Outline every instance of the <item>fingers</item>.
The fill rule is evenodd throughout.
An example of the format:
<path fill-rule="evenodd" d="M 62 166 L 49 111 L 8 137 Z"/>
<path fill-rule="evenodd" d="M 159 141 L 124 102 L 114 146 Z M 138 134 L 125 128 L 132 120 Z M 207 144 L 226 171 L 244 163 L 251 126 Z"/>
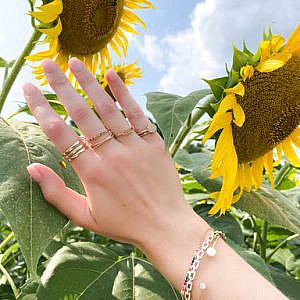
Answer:
<path fill-rule="evenodd" d="M 76 134 L 52 109 L 47 101 L 38 88 L 31 84 L 28 83 L 23 86 L 24 95 L 31 111 L 37 120 L 40 125 L 42 129 L 45 133 L 56 146 L 58 150 L 62 153 L 76 141 L 80 138 Z M 77 173 L 81 178 L 85 178 L 87 173 L 89 172 L 90 167 L 95 165 L 100 159 L 94 152 L 90 150 L 85 150 L 79 157 L 72 161 L 72 165 Z"/>
<path fill-rule="evenodd" d="M 47 167 L 41 164 L 32 164 L 27 168 L 29 173 L 33 180 L 38 183 L 46 200 L 64 214 L 73 223 L 78 226 L 90 229 L 91 230 L 95 230 L 96 226 L 96 223 L 92 215 L 88 204 L 84 196 L 81 195 L 66 186 L 64 182 L 54 171 Z"/>
<path fill-rule="evenodd" d="M 148 120 L 139 104 L 135 101 L 129 92 L 126 86 L 119 76 L 114 72 L 111 68 L 106 74 L 106 78 L 110 88 L 114 96 L 124 111 L 127 117 L 130 122 L 134 127 L 137 133 L 145 129 L 150 121 Z M 156 143 L 163 143 L 163 141 L 157 132 L 153 134 L 150 134 L 143 137 L 143 139 L 149 142 Z"/>
<path fill-rule="evenodd" d="M 56 93 L 72 119 L 73 119 L 80 129 L 85 136 L 90 138 L 96 135 L 96 134 L 105 130 L 105 128 L 103 124 L 86 102 L 78 93 L 72 86 L 67 78 L 60 68 L 52 60 L 48 59 L 42 63 L 45 74 L 49 83 L 52 88 Z M 102 146 L 107 148 L 109 144 L 113 144 L 115 148 L 119 142 L 113 138 L 106 143 Z"/>
<path fill-rule="evenodd" d="M 88 96 L 92 101 L 96 111 L 97 111 L 106 126 L 111 129 L 111 130 L 115 135 L 129 128 L 128 121 L 124 117 L 113 100 L 101 87 L 93 75 L 89 71 L 81 61 L 73 57 L 69 62 L 71 70 L 84 90 Z M 134 133 L 119 138 L 121 142 L 123 141 L 136 143 L 139 140 L 137 135 Z"/>

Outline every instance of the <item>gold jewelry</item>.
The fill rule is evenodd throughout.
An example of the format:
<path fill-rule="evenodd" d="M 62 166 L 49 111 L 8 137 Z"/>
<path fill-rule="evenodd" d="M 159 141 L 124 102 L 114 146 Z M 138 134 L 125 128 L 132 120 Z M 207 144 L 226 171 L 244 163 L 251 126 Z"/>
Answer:
<path fill-rule="evenodd" d="M 89 139 L 90 144 L 92 149 L 94 150 L 101 146 L 102 145 L 106 142 L 112 139 L 113 139 L 114 135 L 113 134 L 110 130 L 105 130 L 98 133 L 98 134 L 90 138 Z"/>
<path fill-rule="evenodd" d="M 85 137 L 81 136 L 78 138 L 80 139 L 75 142 L 69 147 L 66 150 L 63 154 L 63 157 L 69 162 L 73 161 L 75 159 L 87 149 L 89 148 L 89 146 Z"/>
<path fill-rule="evenodd" d="M 134 128 L 131 126 L 129 128 L 124 130 L 124 131 L 121 132 L 113 135 L 116 137 L 125 136 L 135 132 Z"/>
<path fill-rule="evenodd" d="M 137 133 L 140 137 L 146 136 L 146 135 L 155 133 L 156 131 L 157 133 L 157 126 L 153 123 L 149 121 L 146 128 L 143 130 Z"/>

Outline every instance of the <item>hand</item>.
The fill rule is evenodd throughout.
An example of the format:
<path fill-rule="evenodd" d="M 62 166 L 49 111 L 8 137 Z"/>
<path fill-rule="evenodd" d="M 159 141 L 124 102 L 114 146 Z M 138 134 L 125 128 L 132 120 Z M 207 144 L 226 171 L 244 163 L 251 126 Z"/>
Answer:
<path fill-rule="evenodd" d="M 33 164 L 27 168 L 32 177 L 40 186 L 46 200 L 62 212 L 76 225 L 87 228 L 100 234 L 122 242 L 131 243 L 146 251 L 155 243 L 170 236 L 170 231 L 187 221 L 188 215 L 191 222 L 195 221 L 195 215 L 184 199 L 178 175 L 173 162 L 160 136 L 156 133 L 140 137 L 136 132 L 108 141 L 95 150 L 88 149 L 71 163 L 82 182 L 87 196 L 80 195 L 67 187 L 60 177 L 47 167 L 39 164 Z M 65 75 L 53 61 L 49 60 L 44 61 L 43 66 L 45 74 L 49 83 L 70 115 L 82 132 L 88 138 L 93 137 L 107 127 L 115 134 L 122 132 L 129 127 L 129 123 L 124 117 L 113 100 L 100 86 L 94 77 L 79 59 L 72 58 L 69 63 L 71 70 L 86 93 L 92 101 L 95 109 L 101 118 L 101 121 L 90 107 L 71 85 Z M 38 121 L 42 129 L 62 153 L 79 138 L 75 133 L 51 108 L 46 99 L 34 85 L 28 83 L 23 86 L 25 97 L 32 112 Z M 123 109 L 129 121 L 138 133 L 145 129 L 149 121 L 138 104 L 134 100 L 121 80 L 111 69 L 106 76 L 108 83 L 113 94 Z"/>

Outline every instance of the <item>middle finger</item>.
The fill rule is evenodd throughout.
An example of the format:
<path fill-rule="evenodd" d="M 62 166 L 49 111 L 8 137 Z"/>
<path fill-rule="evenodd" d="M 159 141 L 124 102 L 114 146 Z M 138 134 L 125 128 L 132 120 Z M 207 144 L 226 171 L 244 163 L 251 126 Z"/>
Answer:
<path fill-rule="evenodd" d="M 83 97 L 81 97 L 78 93 L 72 86 L 67 78 L 60 68 L 52 60 L 48 59 L 42 63 L 45 74 L 49 83 L 52 88 L 56 93 L 62 103 L 68 112 L 70 116 L 78 126 L 84 135 L 89 138 L 96 136 L 98 133 L 102 132 L 106 129 L 104 125 L 101 121 L 91 109 Z M 114 147 L 123 146 L 115 139 L 111 139 L 104 143 L 99 149 L 101 153 L 101 151 L 110 150 Z"/>

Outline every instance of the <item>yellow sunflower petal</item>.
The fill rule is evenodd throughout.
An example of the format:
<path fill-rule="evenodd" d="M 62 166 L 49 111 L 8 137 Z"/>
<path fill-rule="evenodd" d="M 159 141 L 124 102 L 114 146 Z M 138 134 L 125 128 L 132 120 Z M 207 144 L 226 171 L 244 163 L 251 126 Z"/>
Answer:
<path fill-rule="evenodd" d="M 62 24 L 60 19 L 58 19 L 57 25 L 53 26 L 55 27 L 44 29 L 37 29 L 41 32 L 47 35 L 52 38 L 57 38 L 60 34 L 62 31 Z"/>
<path fill-rule="evenodd" d="M 245 114 L 241 106 L 239 105 L 241 104 L 236 103 L 233 108 L 234 122 L 238 127 L 242 127 L 245 121 Z"/>
<path fill-rule="evenodd" d="M 265 168 L 267 172 L 269 177 L 270 183 L 273 189 L 275 188 L 274 178 L 273 171 L 273 151 L 270 151 L 264 155 L 263 159 L 263 163 Z"/>
<path fill-rule="evenodd" d="M 243 84 L 240 81 L 237 85 L 232 88 L 226 89 L 225 90 L 226 93 L 229 94 L 235 94 L 239 95 L 243 97 L 245 93 L 245 89 Z"/>
<path fill-rule="evenodd" d="M 278 53 L 270 58 L 260 62 L 256 67 L 256 71 L 257 70 L 262 73 L 275 71 L 276 70 L 284 66 L 287 62 L 287 61 L 291 59 L 292 55 L 291 53 Z"/>
<path fill-rule="evenodd" d="M 285 155 L 289 161 L 290 161 L 292 165 L 296 167 L 300 167 L 300 160 L 297 155 L 291 143 L 291 140 L 288 138 L 282 142 L 282 144 L 283 150 L 285 154 Z"/>

